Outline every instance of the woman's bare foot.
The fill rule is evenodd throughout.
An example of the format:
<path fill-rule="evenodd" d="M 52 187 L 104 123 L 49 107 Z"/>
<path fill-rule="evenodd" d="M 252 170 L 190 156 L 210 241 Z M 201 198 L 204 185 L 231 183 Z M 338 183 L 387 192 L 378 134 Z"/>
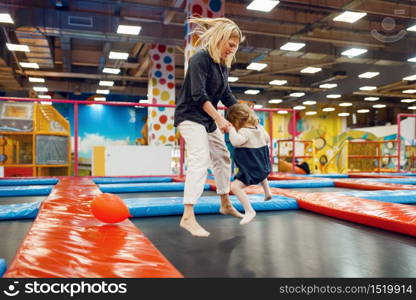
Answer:
<path fill-rule="evenodd" d="M 242 218 L 245 216 L 238 211 L 231 205 L 223 205 L 225 206 L 221 206 L 220 211 L 221 214 L 226 215 L 230 215 L 234 216 L 238 218 Z"/>
<path fill-rule="evenodd" d="M 253 210 L 254 211 L 250 211 L 246 212 L 243 218 L 240 222 L 241 225 L 243 225 L 247 224 L 253 220 L 256 215 L 256 212 Z"/>
<path fill-rule="evenodd" d="M 184 228 L 194 236 L 201 237 L 207 237 L 211 234 L 210 233 L 206 231 L 203 227 L 198 224 L 196 220 L 192 220 L 192 218 L 188 219 L 186 218 L 182 218 L 180 223 L 180 227 Z"/>

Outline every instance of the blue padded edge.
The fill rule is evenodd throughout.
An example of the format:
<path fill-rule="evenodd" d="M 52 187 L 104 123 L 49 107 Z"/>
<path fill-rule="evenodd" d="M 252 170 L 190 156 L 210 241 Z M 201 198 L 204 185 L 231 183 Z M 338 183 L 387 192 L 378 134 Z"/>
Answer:
<path fill-rule="evenodd" d="M 341 192 L 336 192 L 336 194 L 357 197 L 366 199 L 375 200 L 386 202 L 406 204 L 416 204 L 416 190 L 380 190 L 376 191 L 363 191 Z"/>
<path fill-rule="evenodd" d="M 0 186 L 0 197 L 15 196 L 32 196 L 49 195 L 53 187 L 54 186 L 31 185 L 33 186 Z"/>
<path fill-rule="evenodd" d="M 363 180 L 375 182 L 391 183 L 396 184 L 400 184 L 415 185 L 416 183 L 416 178 L 367 178 L 369 179 L 362 178 Z"/>
<path fill-rule="evenodd" d="M 183 197 L 165 197 L 163 198 L 135 198 L 123 199 L 129 208 L 130 214 L 134 217 L 167 216 L 165 215 L 181 215 L 183 212 Z M 249 197 L 251 204 L 256 211 L 265 211 L 284 210 L 299 209 L 298 205 L 295 199 L 288 198 L 283 196 L 279 196 L 273 195 L 272 200 L 264 201 L 264 195 L 259 195 L 251 194 Z M 219 213 L 220 205 L 220 199 L 216 196 L 208 196 L 199 198 L 197 203 L 194 207 L 195 214 L 213 214 Z M 230 199 L 237 210 L 244 211 L 242 206 L 235 196 L 231 196 Z"/>
<path fill-rule="evenodd" d="M 322 178 L 349 178 L 349 175 L 347 174 L 312 174 L 310 175 L 306 175 L 306 176 Z"/>
<path fill-rule="evenodd" d="M 45 179 L 0 179 L 0 186 L 14 186 L 33 185 L 53 185 L 57 184 L 59 180 L 57 179 L 43 178 Z"/>
<path fill-rule="evenodd" d="M 0 277 L 2 277 L 5 272 L 7 267 L 5 259 L 0 259 Z"/>
<path fill-rule="evenodd" d="M 322 179 L 324 180 L 285 180 L 269 181 L 269 183 L 270 187 L 279 188 L 311 188 L 330 187 L 334 187 L 335 185 L 333 181 L 332 180 L 328 180 Z"/>
<path fill-rule="evenodd" d="M 97 184 L 126 183 L 148 183 L 167 182 L 172 182 L 172 178 L 168 177 L 150 177 L 124 178 L 109 177 L 105 178 L 93 178 L 92 180 Z"/>
<path fill-rule="evenodd" d="M 23 203 L 3 205 L 0 205 L 0 220 L 24 219 L 34 219 L 37 215 L 39 208 L 41 202 L 37 201 L 39 202 Z"/>
<path fill-rule="evenodd" d="M 140 192 L 149 192 L 172 191 L 184 191 L 184 182 L 173 182 L 171 183 L 146 183 L 124 184 L 103 184 L 99 185 L 100 190 L 105 193 L 119 193 Z M 210 185 L 205 183 L 204 190 L 210 190 Z"/>

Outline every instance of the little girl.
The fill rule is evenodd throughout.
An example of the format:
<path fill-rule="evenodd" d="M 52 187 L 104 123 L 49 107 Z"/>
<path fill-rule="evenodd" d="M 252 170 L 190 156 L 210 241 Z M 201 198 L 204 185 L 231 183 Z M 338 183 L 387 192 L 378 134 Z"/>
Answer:
<path fill-rule="evenodd" d="M 234 158 L 235 164 L 239 168 L 234 180 L 231 185 L 231 190 L 238 198 L 245 210 L 245 214 L 240 224 L 247 224 L 255 217 L 256 213 L 251 205 L 244 188 L 250 185 L 261 184 L 265 193 L 265 200 L 270 200 L 272 196 L 267 178 L 271 170 L 268 145 L 269 141 L 269 136 L 265 130 L 260 124 L 254 112 L 245 104 L 235 104 L 227 109 L 227 120 L 233 125 L 229 129 L 229 137 L 231 144 L 235 147 Z"/>

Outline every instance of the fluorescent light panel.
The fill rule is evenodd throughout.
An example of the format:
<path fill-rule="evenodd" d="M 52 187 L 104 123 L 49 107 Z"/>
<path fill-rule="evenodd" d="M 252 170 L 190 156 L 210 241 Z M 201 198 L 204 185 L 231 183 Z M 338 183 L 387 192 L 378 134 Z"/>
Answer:
<path fill-rule="evenodd" d="M 301 43 L 289 42 L 280 47 L 280 50 L 293 51 L 297 51 L 304 47 L 305 45 L 305 43 Z"/>
<path fill-rule="evenodd" d="M 111 59 L 115 59 L 126 60 L 128 58 L 129 54 L 130 53 L 123 52 L 111 51 L 109 54 L 109 58 Z"/>
<path fill-rule="evenodd" d="M 326 96 L 326 98 L 333 99 L 341 98 L 342 95 L 338 94 L 330 94 Z"/>
<path fill-rule="evenodd" d="M 310 67 L 308 67 L 303 69 L 299 72 L 304 73 L 312 74 L 322 71 L 322 68 Z"/>
<path fill-rule="evenodd" d="M 375 86 L 365 86 L 358 88 L 363 91 L 372 91 L 377 89 L 377 87 Z"/>
<path fill-rule="evenodd" d="M 364 100 L 367 101 L 377 101 L 381 98 L 377 97 L 365 97 Z"/>
<path fill-rule="evenodd" d="M 6 13 L 0 13 L 0 23 L 5 23 L 14 24 L 14 22 L 10 14 Z"/>
<path fill-rule="evenodd" d="M 314 105 L 318 102 L 312 100 L 308 100 L 306 101 L 305 101 L 301 104 L 306 105 Z"/>
<path fill-rule="evenodd" d="M 283 102 L 283 100 L 281 99 L 270 99 L 268 102 L 272 104 L 278 104 Z"/>
<path fill-rule="evenodd" d="M 384 104 L 377 104 L 372 106 L 374 108 L 384 108 L 387 106 Z"/>
<path fill-rule="evenodd" d="M 96 92 L 98 94 L 108 94 L 111 92 L 109 90 L 99 89 L 97 89 Z"/>
<path fill-rule="evenodd" d="M 326 112 L 330 112 L 335 111 L 335 108 L 331 107 L 325 107 L 327 108 L 323 108 L 322 111 Z"/>
<path fill-rule="evenodd" d="M 342 102 L 344 103 L 340 103 L 339 106 L 344 107 L 348 107 L 352 106 L 352 103 L 346 102 Z"/>
<path fill-rule="evenodd" d="M 410 89 L 406 90 L 403 90 L 402 93 L 408 94 L 412 94 L 416 93 L 416 90 L 414 89 Z"/>
<path fill-rule="evenodd" d="M 407 31 L 416 31 L 416 25 L 414 25 L 412 26 L 408 28 L 407 27 Z"/>
<path fill-rule="evenodd" d="M 302 110 L 306 109 L 306 107 L 301 105 L 299 105 L 292 108 L 295 110 Z"/>
<path fill-rule="evenodd" d="M 49 95 L 38 95 L 38 98 L 45 99 L 51 99 L 51 96 Z"/>
<path fill-rule="evenodd" d="M 266 0 L 253 0 L 247 7 L 248 10 L 253 10 L 265 12 L 270 12 L 275 6 L 279 4 L 280 1 Z"/>
<path fill-rule="evenodd" d="M 338 113 L 338 116 L 343 117 L 351 116 L 350 115 L 350 114 L 345 112 L 343 113 Z"/>
<path fill-rule="evenodd" d="M 94 97 L 94 101 L 106 101 L 106 97 Z"/>
<path fill-rule="evenodd" d="M 258 109 L 263 108 L 263 105 L 257 104 L 255 106 L 254 104 L 254 109 Z"/>
<path fill-rule="evenodd" d="M 114 74 L 119 74 L 121 70 L 120 69 L 112 68 L 103 68 L 103 73 Z"/>
<path fill-rule="evenodd" d="M 114 81 L 100 81 L 99 84 L 101 86 L 112 86 L 114 85 Z"/>
<path fill-rule="evenodd" d="M 141 30 L 141 26 L 137 26 L 123 25 L 119 25 L 117 29 L 117 33 L 121 34 L 138 35 L 140 35 L 139 34 Z"/>
<path fill-rule="evenodd" d="M 45 79 L 43 78 L 29 77 L 28 80 L 29 78 L 29 82 L 40 83 L 44 83 L 45 81 Z"/>
<path fill-rule="evenodd" d="M 26 68 L 28 68 L 39 69 L 39 65 L 37 63 L 21 62 L 19 63 L 21 67 Z"/>
<path fill-rule="evenodd" d="M 247 90 L 243 93 L 251 95 L 255 95 L 260 93 L 260 90 L 256 90 L 251 89 Z"/>
<path fill-rule="evenodd" d="M 357 76 L 360 78 L 365 78 L 369 79 L 377 76 L 381 73 L 378 72 L 367 72 L 363 73 Z"/>
<path fill-rule="evenodd" d="M 302 97 L 306 94 L 302 92 L 294 92 L 292 93 L 288 96 L 295 97 Z"/>
<path fill-rule="evenodd" d="M 338 86 L 337 84 L 332 84 L 328 83 L 326 84 L 322 84 L 318 87 L 326 89 L 330 89 L 334 88 Z"/>
<path fill-rule="evenodd" d="M 288 111 L 285 111 L 281 110 L 276 113 L 280 114 L 288 114 Z"/>
<path fill-rule="evenodd" d="M 247 67 L 247 69 L 251 70 L 255 70 L 259 71 L 267 67 L 267 64 L 263 63 L 257 63 L 254 62 L 250 63 Z"/>
<path fill-rule="evenodd" d="M 306 115 L 315 115 L 318 113 L 315 111 L 309 111 L 304 114 Z"/>
<path fill-rule="evenodd" d="M 341 53 L 341 54 L 345 56 L 352 57 L 358 56 L 367 52 L 369 50 L 358 48 L 352 48 L 350 49 L 345 51 Z"/>
<path fill-rule="evenodd" d="M 23 45 L 17 44 L 6 43 L 6 45 L 9 51 L 15 51 L 26 52 L 30 52 L 30 50 L 28 46 L 27 45 Z"/>
<path fill-rule="evenodd" d="M 411 62 L 416 62 L 416 57 L 412 57 L 414 58 L 410 58 L 406 61 Z"/>
<path fill-rule="evenodd" d="M 412 103 L 416 101 L 416 99 L 401 99 L 401 102 L 404 103 Z"/>
<path fill-rule="evenodd" d="M 48 101 L 40 101 L 41 104 L 46 105 L 52 105 L 52 102 Z"/>
<path fill-rule="evenodd" d="M 412 75 L 410 76 L 404 77 L 403 80 L 408 81 L 412 81 L 416 80 L 416 75 Z"/>
<path fill-rule="evenodd" d="M 48 92 L 48 89 L 46 87 L 42 87 L 36 86 L 38 87 L 33 87 L 33 90 L 37 92 Z"/>
<path fill-rule="evenodd" d="M 273 80 L 268 83 L 271 85 L 277 85 L 281 86 L 282 85 L 287 84 L 287 80 Z"/>
<path fill-rule="evenodd" d="M 361 109 L 357 110 L 357 113 L 367 113 L 371 110 L 367 109 Z"/>
<path fill-rule="evenodd" d="M 237 77 L 229 76 L 228 79 L 229 82 L 235 82 L 239 80 L 239 77 Z"/>
<path fill-rule="evenodd" d="M 354 23 L 367 15 L 367 13 L 363 12 L 357 12 L 345 11 L 345 12 L 339 15 L 332 20 L 340 22 Z"/>

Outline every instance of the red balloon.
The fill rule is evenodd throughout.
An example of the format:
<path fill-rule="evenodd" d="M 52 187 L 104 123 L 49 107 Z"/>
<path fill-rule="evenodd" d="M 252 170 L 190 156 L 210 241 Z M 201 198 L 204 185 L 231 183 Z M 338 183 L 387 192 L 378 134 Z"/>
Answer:
<path fill-rule="evenodd" d="M 103 194 L 96 195 L 93 199 L 91 203 L 91 210 L 93 215 L 99 220 L 105 223 L 117 223 L 127 219 L 130 215 L 128 208 L 124 201 L 119 197 L 113 194 L 107 193 L 101 193 Z"/>

